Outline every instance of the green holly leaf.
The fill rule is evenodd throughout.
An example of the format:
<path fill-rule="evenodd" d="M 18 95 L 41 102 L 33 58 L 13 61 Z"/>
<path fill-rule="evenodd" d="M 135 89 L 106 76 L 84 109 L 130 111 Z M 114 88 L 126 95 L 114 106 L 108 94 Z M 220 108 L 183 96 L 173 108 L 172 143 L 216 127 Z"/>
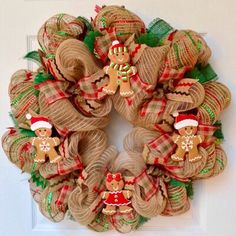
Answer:
<path fill-rule="evenodd" d="M 39 52 L 37 51 L 30 51 L 32 52 L 28 52 L 24 57 L 24 59 L 32 60 L 33 61 L 40 65 L 41 65 L 41 60 L 39 54 Z"/>

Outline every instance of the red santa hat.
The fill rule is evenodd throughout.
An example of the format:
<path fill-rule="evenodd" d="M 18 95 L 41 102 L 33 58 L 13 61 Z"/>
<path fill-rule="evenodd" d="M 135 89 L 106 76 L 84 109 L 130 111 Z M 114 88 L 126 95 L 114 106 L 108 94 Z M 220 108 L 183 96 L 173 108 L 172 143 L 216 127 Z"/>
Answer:
<path fill-rule="evenodd" d="M 112 42 L 112 45 L 109 51 L 109 52 L 111 55 L 115 53 L 122 52 L 127 52 L 127 47 L 123 44 L 121 43 L 117 40 L 116 40 Z"/>
<path fill-rule="evenodd" d="M 29 121 L 30 119 L 31 125 L 31 130 L 34 131 L 40 128 L 46 128 L 51 129 L 52 127 L 52 126 L 49 122 L 48 118 L 46 117 L 41 116 L 35 117 L 34 118 L 31 114 L 27 114 L 26 117 Z"/>
<path fill-rule="evenodd" d="M 181 114 L 179 115 L 178 113 L 174 113 L 173 116 L 176 117 L 174 126 L 177 130 L 182 128 L 185 127 L 189 126 L 193 126 L 197 127 L 198 125 L 198 120 L 196 116 L 191 114 Z"/>

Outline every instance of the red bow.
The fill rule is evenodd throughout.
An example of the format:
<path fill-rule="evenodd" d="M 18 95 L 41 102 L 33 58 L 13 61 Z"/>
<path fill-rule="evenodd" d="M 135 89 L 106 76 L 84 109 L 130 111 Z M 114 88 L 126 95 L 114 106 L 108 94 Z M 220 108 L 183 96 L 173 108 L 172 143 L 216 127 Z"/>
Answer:
<path fill-rule="evenodd" d="M 113 173 L 108 173 L 106 178 L 107 182 L 111 182 L 113 180 L 120 181 L 121 179 L 121 173 L 111 174 Z"/>

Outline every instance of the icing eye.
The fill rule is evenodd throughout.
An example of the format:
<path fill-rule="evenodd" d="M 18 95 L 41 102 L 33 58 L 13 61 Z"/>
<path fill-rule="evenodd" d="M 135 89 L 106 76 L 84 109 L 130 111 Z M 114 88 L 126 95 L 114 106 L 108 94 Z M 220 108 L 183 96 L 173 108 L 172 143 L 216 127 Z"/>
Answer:
<path fill-rule="evenodd" d="M 119 56 L 118 52 L 116 55 L 117 56 Z"/>
<path fill-rule="evenodd" d="M 191 131 L 193 128 L 194 127 L 191 127 Z"/>
<path fill-rule="evenodd" d="M 185 127 L 186 132 L 187 131 L 187 127 Z"/>
<path fill-rule="evenodd" d="M 124 53 L 121 54 L 124 56 Z"/>
<path fill-rule="evenodd" d="M 46 129 L 44 129 L 44 132 L 46 132 Z"/>

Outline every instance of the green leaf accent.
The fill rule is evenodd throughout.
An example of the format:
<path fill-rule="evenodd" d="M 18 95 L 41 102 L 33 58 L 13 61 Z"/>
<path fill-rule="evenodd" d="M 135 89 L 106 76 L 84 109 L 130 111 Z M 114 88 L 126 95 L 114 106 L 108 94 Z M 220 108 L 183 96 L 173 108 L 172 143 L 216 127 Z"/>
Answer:
<path fill-rule="evenodd" d="M 50 74 L 48 74 L 44 72 L 40 72 L 35 76 L 34 83 L 37 85 L 49 80 L 53 80 L 54 79 L 52 75 Z"/>
<path fill-rule="evenodd" d="M 94 53 L 94 42 L 97 36 L 98 37 L 102 35 L 100 32 L 95 31 L 91 31 L 85 36 L 84 41 L 85 44 L 92 53 Z"/>
<path fill-rule="evenodd" d="M 24 59 L 32 60 L 33 61 L 40 65 L 41 65 L 41 61 L 38 51 L 30 51 L 32 52 L 28 52 L 24 57 Z"/>
<path fill-rule="evenodd" d="M 221 121 L 218 121 L 213 125 L 218 127 L 218 129 L 214 132 L 213 136 L 220 140 L 221 141 L 225 140 L 224 139 L 224 135 L 222 129 L 222 125 Z"/>
<path fill-rule="evenodd" d="M 143 34 L 136 39 L 136 43 L 140 44 L 144 44 L 150 47 L 156 47 L 160 45 L 158 38 L 156 37 L 157 36 L 151 33 L 146 33 L 144 34 Z"/>
<path fill-rule="evenodd" d="M 216 73 L 213 69 L 210 64 L 207 64 L 207 65 L 203 67 L 199 65 L 196 65 L 192 70 L 187 72 L 186 75 L 186 77 L 197 79 L 200 83 L 205 83 L 209 81 L 216 80 L 218 79 L 218 77 Z"/>
<path fill-rule="evenodd" d="M 170 179 L 172 180 L 168 183 L 174 186 L 178 186 L 185 187 L 187 192 L 188 197 L 191 199 L 193 198 L 193 194 L 194 194 L 193 190 L 193 186 L 192 182 L 185 182 L 187 183 L 179 181 L 175 179 Z"/>
<path fill-rule="evenodd" d="M 137 229 L 146 223 L 146 222 L 150 219 L 140 215 L 139 218 L 138 225 L 137 223 L 136 229 Z"/>
<path fill-rule="evenodd" d="M 13 112 L 9 112 L 9 115 L 14 125 L 14 127 L 16 127 L 17 129 L 18 125 L 18 124 L 13 114 L 11 113 Z"/>
<path fill-rule="evenodd" d="M 77 19 L 83 22 L 85 25 L 88 31 L 93 31 L 93 28 L 89 20 L 86 18 L 82 16 L 78 16 Z"/>
<path fill-rule="evenodd" d="M 194 192 L 193 189 L 193 184 L 194 183 L 190 182 L 186 185 L 187 195 L 190 199 L 193 199 Z"/>
<path fill-rule="evenodd" d="M 71 37 L 73 36 L 67 33 L 68 32 L 61 31 L 57 31 L 56 34 L 60 36 L 67 37 Z"/>
<path fill-rule="evenodd" d="M 31 130 L 28 130 L 23 128 L 19 128 L 21 134 L 22 134 L 29 137 L 36 137 L 35 132 Z"/>
<path fill-rule="evenodd" d="M 185 187 L 186 185 L 186 183 L 179 181 L 175 179 L 171 179 L 169 183 L 170 184 L 173 186 L 178 186 Z"/>
<path fill-rule="evenodd" d="M 34 171 L 31 173 L 32 181 L 37 184 L 35 185 L 39 187 L 41 186 L 43 190 L 44 189 L 45 189 L 48 184 L 48 181 L 41 176 L 40 173 L 37 173 Z"/>

